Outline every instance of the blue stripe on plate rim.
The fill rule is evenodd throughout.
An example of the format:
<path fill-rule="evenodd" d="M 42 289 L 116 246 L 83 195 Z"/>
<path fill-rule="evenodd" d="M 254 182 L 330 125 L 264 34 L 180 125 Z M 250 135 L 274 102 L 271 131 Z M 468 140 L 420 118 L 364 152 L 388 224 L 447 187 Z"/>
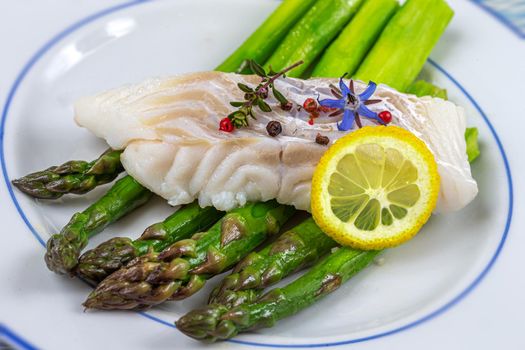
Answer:
<path fill-rule="evenodd" d="M 525 1 L 521 0 L 470 0 L 477 6 L 491 15 L 502 24 L 515 33 L 520 39 L 525 39 Z"/>
<path fill-rule="evenodd" d="M 364 337 L 335 342 L 308 344 L 285 344 L 263 343 L 234 339 L 227 340 L 233 343 L 263 347 L 282 348 L 307 348 L 336 346 L 362 342 L 388 336 L 417 326 L 445 312 L 464 298 L 476 287 L 487 274 L 494 264 L 501 252 L 506 240 L 511 225 L 514 199 L 513 190 L 513 185 L 510 167 L 503 145 L 493 126 L 487 116 L 476 101 L 456 79 L 442 67 L 433 60 L 427 61 L 449 79 L 452 83 L 458 87 L 478 111 L 489 128 L 497 144 L 503 160 L 508 184 L 509 201 L 507 218 L 501 239 L 496 250 L 487 265 L 475 279 L 458 295 L 444 305 L 423 317 L 398 328 Z M 45 242 L 30 222 L 21 207 L 15 195 L 8 176 L 4 152 L 4 135 L 5 125 L 11 104 L 20 85 L 34 65 L 53 47 L 62 40 L 77 30 L 94 21 L 110 14 L 138 5 L 153 1 L 154 0 L 133 0 L 100 11 L 82 19 L 60 32 L 43 45 L 27 62 L 17 76 L 9 91 L 8 96 L 4 105 L 0 122 L 0 161 L 4 180 L 10 196 L 20 216 L 35 238 L 45 247 Z M 175 328 L 174 324 L 163 320 L 146 312 L 136 312 L 144 317 L 169 327 Z M 27 347 L 27 349 L 34 349 L 34 347 Z M 477 4 L 477 0 L 471 1 Z"/>
<path fill-rule="evenodd" d="M 9 346 L 11 346 L 6 349 L 11 349 L 11 347 L 15 347 L 19 349 L 30 350 L 36 350 L 37 348 L 10 329 L 6 326 L 0 323 L 0 346 L 4 342 Z"/>

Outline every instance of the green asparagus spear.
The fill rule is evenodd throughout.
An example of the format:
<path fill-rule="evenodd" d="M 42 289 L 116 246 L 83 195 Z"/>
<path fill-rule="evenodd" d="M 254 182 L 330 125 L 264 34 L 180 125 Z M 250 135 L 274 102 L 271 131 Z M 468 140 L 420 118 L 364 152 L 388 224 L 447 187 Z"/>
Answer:
<path fill-rule="evenodd" d="M 290 29 L 304 14 L 311 6 L 315 0 L 285 0 L 279 6 L 251 36 L 230 56 L 220 65 L 215 70 L 226 72 L 235 72 L 239 73 L 243 72 L 244 68 L 243 64 L 246 59 L 252 59 L 258 62 L 264 63 L 280 43 Z"/>
<path fill-rule="evenodd" d="M 373 251 L 361 251 L 348 248 L 340 248 L 317 264 L 301 277 L 284 287 L 272 290 L 254 303 L 241 305 L 233 308 L 229 308 L 220 304 L 214 304 L 198 310 L 192 311 L 184 316 L 176 322 L 177 328 L 188 336 L 201 340 L 212 341 L 231 338 L 240 332 L 263 327 L 271 327 L 279 320 L 294 314 L 306 308 L 328 294 L 334 291 L 345 282 L 368 265 L 379 252 Z"/>
<path fill-rule="evenodd" d="M 410 85 L 408 89 L 407 88 L 407 93 L 410 93 L 420 97 L 424 96 L 428 96 L 439 97 L 443 99 L 447 99 L 447 93 L 446 89 L 444 89 L 423 80 L 418 80 Z"/>
<path fill-rule="evenodd" d="M 322 56 L 315 68 L 312 75 L 316 77 L 339 77 L 346 73 L 349 77 L 354 74 L 365 56 L 376 41 L 381 32 L 388 22 L 391 17 L 399 7 L 397 0 L 366 0 L 355 16 L 339 35 Z"/>
<path fill-rule="evenodd" d="M 252 302 L 258 297 L 264 288 L 276 283 L 293 272 L 311 265 L 336 246 L 336 242 L 324 234 L 311 217 L 282 235 L 275 242 L 258 252 L 253 252 L 237 264 L 232 274 L 226 277 L 220 285 L 213 290 L 209 303 L 219 303 L 231 307 Z"/>
<path fill-rule="evenodd" d="M 115 237 L 101 244 L 97 247 L 85 253 L 80 257 L 78 265 L 75 270 L 78 275 L 97 284 L 109 275 L 124 266 L 134 258 L 144 255 L 150 251 L 160 252 L 177 241 L 188 238 L 197 232 L 208 229 L 220 219 L 224 214 L 213 207 L 202 208 L 195 202 L 181 208 L 161 222 L 149 226 L 136 241 L 126 237 Z"/>
<path fill-rule="evenodd" d="M 400 10 L 394 15 L 369 53 L 354 76 L 358 79 L 365 81 L 371 80 L 377 83 L 383 83 L 404 92 L 415 79 L 421 70 L 432 49 L 444 31 L 454 13 L 444 0 L 407 0 Z"/>
<path fill-rule="evenodd" d="M 97 186 L 108 183 L 114 180 L 123 169 L 120 160 L 121 151 L 117 151 L 109 149 L 105 152 L 97 159 L 91 162 L 81 161 L 69 161 L 59 166 L 53 166 L 45 170 L 32 173 L 20 178 L 12 181 L 13 185 L 23 192 L 33 197 L 41 199 L 56 199 L 68 193 L 79 194 L 83 194 L 89 192 Z"/>
<path fill-rule="evenodd" d="M 295 26 L 291 30 L 266 64 L 267 68 L 271 67 L 274 71 L 279 71 L 300 60 L 304 61 L 304 64 L 290 72 L 288 76 L 295 77 L 299 77 L 317 57 L 321 54 L 324 49 L 337 35 L 358 9 L 363 0 L 318 0 Z"/>
<path fill-rule="evenodd" d="M 480 151 L 478 141 L 478 129 L 474 127 L 471 127 L 466 129 L 465 136 L 467 148 L 467 153 L 468 159 L 470 163 L 474 162 L 480 155 Z"/>
<path fill-rule="evenodd" d="M 281 226 L 294 212 L 293 207 L 281 205 L 274 201 L 262 203 L 249 204 L 244 207 L 232 210 L 208 231 L 194 235 L 192 239 L 178 241 L 160 253 L 152 252 L 133 260 L 125 267 L 115 272 L 102 281 L 90 295 L 84 304 L 85 308 L 110 309 L 143 309 L 166 301 L 183 299 L 197 292 L 204 284 L 209 277 L 220 273 L 239 261 L 271 235 L 278 233 Z"/>
<path fill-rule="evenodd" d="M 47 242 L 47 250 L 45 256 L 45 260 L 49 269 L 60 274 L 71 274 L 78 261 L 79 256 L 81 251 L 87 244 L 89 237 L 101 231 L 106 227 L 134 209 L 145 203 L 152 195 L 150 191 L 146 189 L 137 182 L 131 176 L 126 176 L 115 183 L 109 191 L 100 199 L 82 212 L 76 213 L 65 227 L 61 230 L 60 234 L 53 235 Z"/>

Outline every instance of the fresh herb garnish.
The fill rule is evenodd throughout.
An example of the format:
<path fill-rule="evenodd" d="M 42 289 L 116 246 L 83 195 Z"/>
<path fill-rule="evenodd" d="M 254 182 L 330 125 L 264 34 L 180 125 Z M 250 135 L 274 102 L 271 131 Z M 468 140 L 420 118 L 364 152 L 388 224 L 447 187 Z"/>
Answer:
<path fill-rule="evenodd" d="M 249 117 L 255 119 L 254 106 L 258 107 L 263 112 L 271 112 L 272 108 L 265 100 L 268 98 L 270 90 L 276 100 L 280 103 L 280 107 L 286 111 L 291 109 L 292 105 L 290 101 L 276 88 L 274 82 L 281 77 L 285 77 L 285 74 L 303 63 L 303 61 L 297 62 L 279 72 L 274 72 L 271 68 L 268 72 L 254 60 L 248 60 L 247 65 L 251 70 L 255 74 L 262 78 L 261 83 L 254 88 L 242 83 L 238 84 L 239 89 L 245 93 L 244 97 L 245 101 L 238 101 L 230 102 L 231 106 L 239 108 L 231 113 L 225 118 L 221 120 L 220 130 L 230 132 L 235 128 L 245 127 L 249 125 Z M 232 129 L 226 119 L 230 120 Z"/>

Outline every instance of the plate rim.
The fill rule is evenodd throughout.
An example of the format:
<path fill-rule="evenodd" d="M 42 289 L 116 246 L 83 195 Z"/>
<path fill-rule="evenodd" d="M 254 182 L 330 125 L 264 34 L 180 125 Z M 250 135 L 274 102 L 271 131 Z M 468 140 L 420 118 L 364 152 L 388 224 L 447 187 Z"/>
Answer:
<path fill-rule="evenodd" d="M 508 185 L 508 211 L 502 236 L 494 253 L 487 264 L 472 282 L 457 295 L 448 302 L 428 314 L 406 324 L 387 331 L 383 331 L 379 333 L 353 339 L 332 342 L 318 343 L 288 344 L 265 343 L 236 339 L 226 340 L 232 343 L 262 347 L 281 348 L 307 348 L 339 346 L 363 342 L 384 337 L 413 328 L 440 315 L 453 307 L 473 291 L 486 276 L 498 258 L 506 242 L 512 221 L 514 204 L 514 189 L 510 165 L 503 145 L 494 127 L 481 107 L 468 91 L 443 67 L 433 60 L 429 58 L 427 62 L 439 71 L 461 91 L 481 116 L 495 140 L 504 164 L 506 177 Z M 42 246 L 46 246 L 45 242 L 30 222 L 17 199 L 9 179 L 4 151 L 4 134 L 5 126 L 11 105 L 18 89 L 35 64 L 49 52 L 52 48 L 70 35 L 87 25 L 101 18 L 138 5 L 154 2 L 156 0 L 130 0 L 95 12 L 75 22 L 61 31 L 46 42 L 33 54 L 16 76 L 15 80 L 10 86 L 8 94 L 2 109 L 2 113 L 0 121 L 0 162 L 4 179 L 10 198 L 22 219 L 32 234 Z M 169 327 L 176 329 L 175 325 L 143 311 L 135 312 L 144 317 Z M 472 2 L 479 5 L 476 1 L 472 0 Z"/>

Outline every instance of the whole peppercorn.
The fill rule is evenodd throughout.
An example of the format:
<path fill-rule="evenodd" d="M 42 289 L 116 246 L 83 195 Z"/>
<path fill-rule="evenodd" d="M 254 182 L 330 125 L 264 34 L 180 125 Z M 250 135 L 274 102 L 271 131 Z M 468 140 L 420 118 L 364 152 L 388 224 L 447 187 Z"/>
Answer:
<path fill-rule="evenodd" d="M 318 133 L 316 137 L 315 142 L 321 145 L 328 145 L 330 141 L 328 137 L 326 136 L 324 136 L 319 133 Z"/>
<path fill-rule="evenodd" d="M 290 111 L 293 107 L 293 103 L 289 101 L 288 102 L 284 104 L 280 104 L 282 105 L 280 106 L 282 110 L 286 111 Z"/>
<path fill-rule="evenodd" d="M 271 121 L 267 124 L 266 129 L 267 131 L 270 136 L 274 137 L 278 135 L 282 132 L 282 127 L 280 122 L 276 121 Z"/>
<path fill-rule="evenodd" d="M 315 99 L 311 98 L 308 98 L 304 101 L 303 106 L 303 107 L 307 112 L 312 113 L 317 112 L 317 106 L 318 108 L 317 102 Z"/>
<path fill-rule="evenodd" d="M 226 132 L 231 132 L 234 130 L 234 126 L 232 122 L 229 118 L 223 118 L 220 122 L 219 126 L 219 130 Z"/>

